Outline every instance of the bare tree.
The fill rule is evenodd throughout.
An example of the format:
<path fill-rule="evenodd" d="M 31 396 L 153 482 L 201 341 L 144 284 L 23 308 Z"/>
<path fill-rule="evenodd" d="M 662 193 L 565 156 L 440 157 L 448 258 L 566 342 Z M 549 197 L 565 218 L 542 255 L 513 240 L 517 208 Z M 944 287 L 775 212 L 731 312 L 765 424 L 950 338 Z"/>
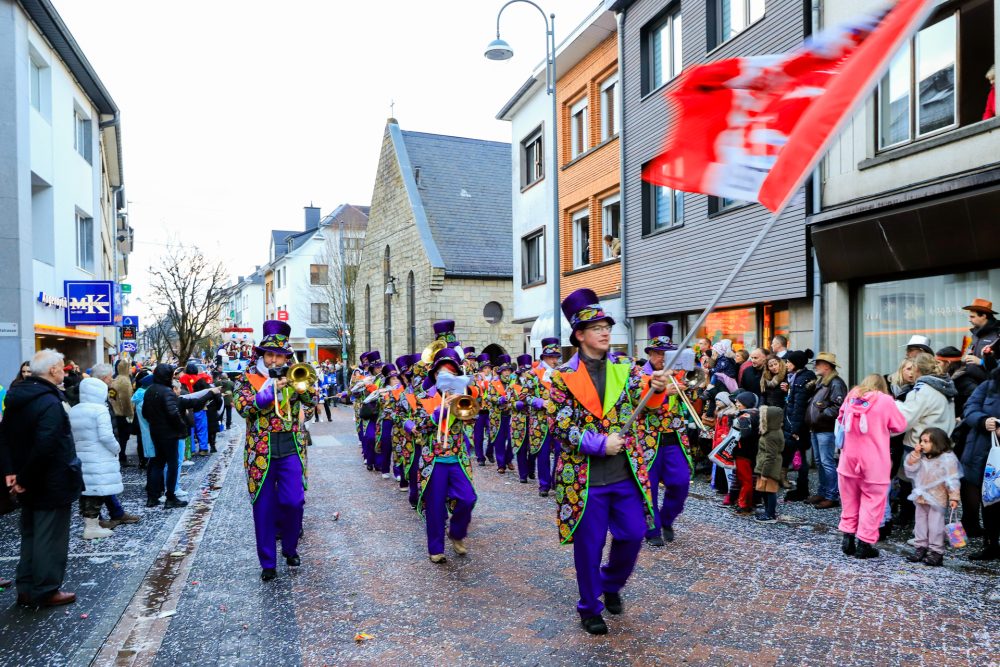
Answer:
<path fill-rule="evenodd" d="M 318 284 L 310 285 L 315 300 L 310 303 L 302 303 L 299 314 L 303 320 L 311 323 L 311 327 L 322 331 L 324 337 L 335 338 L 343 342 L 343 356 L 349 360 L 354 352 L 351 337 L 355 329 L 355 294 L 360 261 L 360 252 L 365 230 L 364 226 L 348 223 L 344 225 L 343 247 L 341 247 L 341 225 L 335 222 L 322 228 L 323 234 L 322 246 L 315 256 L 315 263 L 326 268 L 325 284 L 321 276 Z M 311 303 L 315 302 L 328 304 L 327 323 L 313 322 Z M 347 336 L 343 334 L 346 325 Z"/>
<path fill-rule="evenodd" d="M 221 262 L 210 262 L 198 247 L 173 242 L 168 245 L 166 254 L 161 265 L 150 270 L 151 281 L 149 302 L 163 313 L 164 322 L 175 335 L 166 337 L 169 349 L 182 364 L 200 345 L 204 345 L 218 327 L 219 319 L 227 300 L 226 289 L 228 274 Z"/>

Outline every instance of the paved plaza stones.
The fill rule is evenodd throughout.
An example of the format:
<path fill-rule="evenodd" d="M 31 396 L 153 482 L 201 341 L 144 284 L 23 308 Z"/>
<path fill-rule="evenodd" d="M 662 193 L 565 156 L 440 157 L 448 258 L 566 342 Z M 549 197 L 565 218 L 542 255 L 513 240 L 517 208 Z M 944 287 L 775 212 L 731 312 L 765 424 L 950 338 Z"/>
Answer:
<path fill-rule="evenodd" d="M 676 526 L 678 540 L 662 549 L 643 548 L 637 570 L 624 592 L 625 615 L 608 618 L 611 635 L 591 638 L 578 627 L 571 548 L 557 545 L 552 499 L 539 498 L 533 486 L 475 467 L 475 484 L 479 498 L 467 543 L 471 553 L 461 558 L 447 550 L 449 562 L 443 566 L 429 564 L 423 526 L 393 483 L 364 470 L 351 424 L 352 410 L 337 410 L 334 423 L 314 426 L 301 568 L 279 566 L 279 577 L 266 585 L 260 581 L 240 457 L 232 457 L 221 490 L 204 483 L 210 503 L 201 543 L 182 544 L 184 566 L 160 605 L 168 612 L 157 621 L 161 630 L 143 635 L 143 641 L 122 646 L 125 613 L 95 664 L 171 665 L 989 665 L 998 647 L 997 604 L 985 601 L 998 569 L 949 558 L 946 568 L 906 564 L 902 543 L 884 548 L 883 558 L 862 562 L 840 555 L 835 511 L 815 511 L 801 504 L 780 505 L 781 523 L 761 526 L 720 507 L 713 491 L 696 482 L 687 510 Z M 64 610 L 32 616 L 16 608 L 4 610 L 2 639 L 10 664 L 67 664 L 39 651 L 39 644 L 61 640 L 60 655 L 94 656 L 103 638 L 67 628 L 80 628 L 84 610 L 115 609 L 121 617 L 128 603 L 123 587 L 135 593 L 149 584 L 134 577 L 92 592 L 76 585 L 82 601 Z M 81 570 L 98 566 L 84 559 L 70 560 L 70 587 L 89 576 Z M 8 654 L 12 633 L 36 642 Z M 156 554 L 146 553 L 123 567 L 149 568 Z M 177 531 L 159 528 L 160 550 Z M 354 642 L 360 632 L 374 638 Z"/>

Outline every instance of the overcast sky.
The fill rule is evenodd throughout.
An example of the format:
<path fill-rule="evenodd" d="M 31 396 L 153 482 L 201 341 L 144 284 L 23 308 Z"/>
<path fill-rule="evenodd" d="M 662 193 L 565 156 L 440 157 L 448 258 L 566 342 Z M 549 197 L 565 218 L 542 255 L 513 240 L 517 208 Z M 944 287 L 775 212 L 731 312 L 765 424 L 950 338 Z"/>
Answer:
<path fill-rule="evenodd" d="M 525 2 L 512 5 L 504 13 L 500 31 L 516 52 L 506 63 L 484 59 L 484 47 L 494 36 L 500 0 L 386 0 L 379 2 L 300 0 L 279 3 L 250 0 L 180 0 L 166 4 L 127 0 L 54 0 L 54 4 L 120 109 L 126 190 L 137 241 L 128 276 L 138 297 L 146 284 L 144 269 L 157 261 L 171 233 L 225 261 L 235 277 L 266 261 L 269 229 L 303 229 L 303 207 L 312 202 L 326 214 L 343 202 L 369 204 L 384 126 L 392 99 L 401 128 L 510 142 L 510 126 L 494 116 L 544 57 L 544 27 L 541 15 Z M 559 42 L 598 4 L 598 0 L 538 0 L 547 13 L 556 12 L 556 37 Z"/>

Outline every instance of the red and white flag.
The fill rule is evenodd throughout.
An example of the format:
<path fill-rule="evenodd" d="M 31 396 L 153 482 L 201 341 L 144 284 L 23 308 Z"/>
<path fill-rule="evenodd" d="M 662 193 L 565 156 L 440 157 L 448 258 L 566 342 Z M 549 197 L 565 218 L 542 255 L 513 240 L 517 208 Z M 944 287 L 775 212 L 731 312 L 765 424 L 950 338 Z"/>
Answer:
<path fill-rule="evenodd" d="M 742 57 L 695 66 L 683 72 L 675 90 L 667 95 L 678 107 L 679 115 L 667 141 L 665 152 L 647 165 L 642 177 L 649 182 L 678 190 L 758 202 L 774 212 L 782 210 L 819 159 L 841 125 L 852 114 L 886 70 L 894 54 L 915 33 L 931 11 L 934 0 L 902 0 L 879 14 L 860 17 L 851 23 L 817 33 L 795 52 L 774 56 Z"/>

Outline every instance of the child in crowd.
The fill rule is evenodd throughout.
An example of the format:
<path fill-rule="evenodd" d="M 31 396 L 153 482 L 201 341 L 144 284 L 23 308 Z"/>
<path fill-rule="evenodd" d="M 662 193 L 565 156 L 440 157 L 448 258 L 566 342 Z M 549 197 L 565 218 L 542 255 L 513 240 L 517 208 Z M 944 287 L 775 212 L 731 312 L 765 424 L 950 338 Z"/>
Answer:
<path fill-rule="evenodd" d="M 762 523 L 774 523 L 776 519 L 777 493 L 782 472 L 782 454 L 784 449 L 783 422 L 783 411 L 777 406 L 765 406 L 760 409 L 759 424 L 760 437 L 758 443 L 758 450 L 754 472 L 758 477 L 756 487 L 763 497 L 764 510 L 756 515 L 755 520 Z"/>
<path fill-rule="evenodd" d="M 731 419 L 736 415 L 736 410 L 730 394 L 726 392 L 719 392 L 715 398 L 715 421 L 712 445 L 713 449 L 719 445 L 729 433 L 731 426 Z M 719 493 L 724 486 L 726 490 L 722 505 L 727 506 L 732 505 L 737 493 L 734 471 L 722 469 L 718 464 L 713 464 L 713 470 L 712 474 L 713 486 Z M 719 476 L 724 473 L 725 483 Z"/>
<path fill-rule="evenodd" d="M 958 508 L 961 471 L 958 460 L 952 451 L 952 443 L 943 429 L 931 427 L 922 431 L 916 448 L 907 457 L 904 464 L 905 473 L 913 482 L 913 491 L 909 497 L 915 504 L 915 552 L 906 559 L 910 562 L 921 562 L 930 566 L 942 566 L 946 533 L 945 528 L 946 520 L 945 511 L 946 507 L 952 510 Z"/>
<path fill-rule="evenodd" d="M 756 395 L 750 392 L 743 391 L 736 395 L 736 409 L 738 413 L 734 418 L 732 426 L 740 431 L 740 440 L 734 452 L 738 494 L 733 496 L 738 499 L 737 514 L 749 516 L 754 512 L 754 486 L 753 473 L 758 452 L 759 428 L 759 414 L 757 408 L 758 400 Z"/>

